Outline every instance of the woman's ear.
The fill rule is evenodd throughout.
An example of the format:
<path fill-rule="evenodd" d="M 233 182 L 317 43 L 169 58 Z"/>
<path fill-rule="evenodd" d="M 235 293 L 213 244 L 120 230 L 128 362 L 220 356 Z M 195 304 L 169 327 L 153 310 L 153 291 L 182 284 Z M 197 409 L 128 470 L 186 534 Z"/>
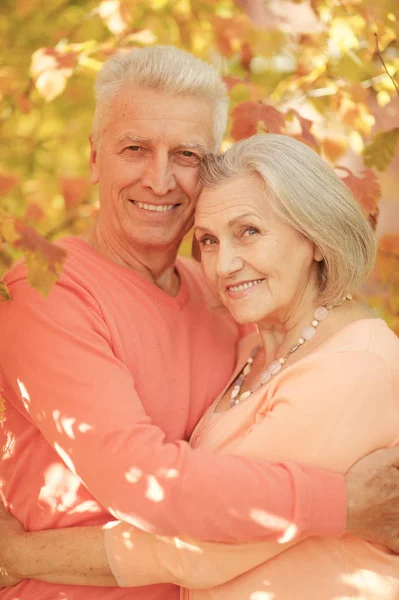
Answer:
<path fill-rule="evenodd" d="M 200 247 L 198 242 L 195 236 L 193 236 L 191 251 L 191 255 L 197 262 L 201 262 L 201 258 Z"/>
<path fill-rule="evenodd" d="M 323 257 L 318 247 L 316 245 L 314 248 L 314 260 L 317 262 L 321 262 L 323 259 Z"/>

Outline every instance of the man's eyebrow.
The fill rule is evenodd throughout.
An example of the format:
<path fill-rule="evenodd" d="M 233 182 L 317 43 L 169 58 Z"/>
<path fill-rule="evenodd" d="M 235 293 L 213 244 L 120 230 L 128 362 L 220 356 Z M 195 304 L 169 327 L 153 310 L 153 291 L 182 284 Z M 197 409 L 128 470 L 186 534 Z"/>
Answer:
<path fill-rule="evenodd" d="M 124 134 L 118 141 L 118 143 L 129 141 L 137 143 L 149 143 L 152 141 L 148 138 L 146 138 L 129 134 Z"/>
<path fill-rule="evenodd" d="M 203 154 L 207 153 L 207 149 L 201 144 L 196 142 L 181 142 L 176 145 L 176 147 L 181 148 L 190 149 L 195 149 L 200 150 Z"/>

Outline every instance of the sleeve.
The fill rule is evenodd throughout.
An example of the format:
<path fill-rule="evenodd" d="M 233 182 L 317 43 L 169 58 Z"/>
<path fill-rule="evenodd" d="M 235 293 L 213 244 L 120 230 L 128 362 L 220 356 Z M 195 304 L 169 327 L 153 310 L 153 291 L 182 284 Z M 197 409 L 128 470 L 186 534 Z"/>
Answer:
<path fill-rule="evenodd" d="M 315 357 L 305 363 L 300 362 L 272 385 L 265 401 L 260 407 L 257 423 L 237 446 L 234 452 L 253 457 L 262 456 L 271 461 L 294 459 L 344 473 L 361 457 L 378 448 L 394 445 L 397 441 L 399 428 L 399 412 L 394 400 L 391 379 L 382 360 L 367 351 L 338 353 Z M 186 538 L 164 538 L 139 532 L 121 523 L 105 530 L 105 544 L 110 567 L 119 585 L 126 587 L 162 582 L 170 582 L 189 588 L 208 588 L 223 584 L 285 551 L 300 539 L 287 543 L 268 541 L 242 545 L 208 543 Z M 334 498 L 326 494 L 324 500 L 326 514 L 334 510 Z"/>
<path fill-rule="evenodd" d="M 128 369 L 113 353 L 109 332 L 98 305 L 76 282 L 65 279 L 57 284 L 46 301 L 23 280 L 12 284 L 13 301 L 0 307 L 0 359 L 5 378 L 17 396 L 20 406 L 72 471 L 77 473 L 93 496 L 115 517 L 145 530 L 165 535 L 186 535 L 194 538 L 226 542 L 253 541 L 278 536 L 294 523 L 298 532 L 340 535 L 344 531 L 346 515 L 346 498 L 343 478 L 336 474 L 291 463 L 274 465 L 237 456 L 216 456 L 209 452 L 191 449 L 186 442 L 166 443 L 163 431 L 153 424 L 145 412 Z M 335 498 L 335 510 L 326 520 L 323 500 L 326 492 Z M 271 526 L 258 514 L 277 515 L 279 526 Z"/>
<path fill-rule="evenodd" d="M 120 587 L 135 587 L 160 583 L 170 583 L 191 589 L 206 589 L 221 585 L 256 567 L 291 547 L 300 540 L 282 543 L 269 541 L 241 544 L 229 544 L 197 541 L 191 538 L 164 537 L 145 532 L 125 523 L 118 522 L 110 524 L 104 531 L 106 552 L 109 566 L 117 582 Z"/>

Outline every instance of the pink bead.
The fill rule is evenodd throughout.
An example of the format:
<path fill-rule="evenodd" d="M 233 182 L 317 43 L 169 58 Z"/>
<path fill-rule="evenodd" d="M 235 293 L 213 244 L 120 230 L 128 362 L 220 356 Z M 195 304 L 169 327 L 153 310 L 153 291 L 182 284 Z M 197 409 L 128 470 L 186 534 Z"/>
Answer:
<path fill-rule="evenodd" d="M 315 311 L 314 316 L 318 321 L 322 321 L 326 319 L 327 318 L 329 313 L 327 309 L 324 307 L 318 307 Z"/>
<path fill-rule="evenodd" d="M 302 332 L 302 337 L 306 340 L 308 341 L 314 338 L 316 332 L 315 328 L 311 326 L 308 326 L 304 328 Z"/>

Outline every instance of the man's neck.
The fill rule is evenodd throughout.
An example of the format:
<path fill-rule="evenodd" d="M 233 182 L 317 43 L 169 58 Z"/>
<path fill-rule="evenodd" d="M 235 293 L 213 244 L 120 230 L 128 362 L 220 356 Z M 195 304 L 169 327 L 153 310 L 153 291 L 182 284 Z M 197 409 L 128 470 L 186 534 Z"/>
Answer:
<path fill-rule="evenodd" d="M 171 296 L 176 296 L 180 288 L 180 282 L 178 274 L 175 268 L 175 264 L 178 248 L 171 250 L 159 250 L 137 249 L 118 240 L 114 240 L 112 236 L 105 236 L 98 227 L 94 227 L 85 238 L 88 244 L 100 254 L 110 260 L 130 270 L 137 272 Z"/>

